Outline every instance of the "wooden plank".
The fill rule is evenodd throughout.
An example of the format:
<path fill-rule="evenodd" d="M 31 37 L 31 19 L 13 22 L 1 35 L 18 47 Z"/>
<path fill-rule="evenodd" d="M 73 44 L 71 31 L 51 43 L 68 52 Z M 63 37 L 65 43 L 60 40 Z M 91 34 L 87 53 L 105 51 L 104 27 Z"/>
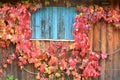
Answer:
<path fill-rule="evenodd" d="M 36 21 L 35 14 L 36 13 L 32 14 L 32 19 L 31 23 L 32 27 L 32 38 L 36 39 L 34 38 L 36 38 L 35 29 L 35 25 L 36 27 L 35 23 Z"/>
<path fill-rule="evenodd" d="M 39 11 L 38 10 L 35 14 L 36 21 L 35 22 L 35 38 L 37 39 L 41 38 L 41 18 L 42 14 L 41 16 L 42 10 Z"/>
<path fill-rule="evenodd" d="M 118 2 L 117 3 L 116 10 L 120 11 L 118 10 L 120 10 L 119 4 L 120 5 L 119 3 L 120 1 Z"/>
<path fill-rule="evenodd" d="M 118 69 L 119 69 L 118 73 L 118 77 L 120 80 L 120 63 L 119 65 L 120 59 L 120 52 L 119 50 L 118 57 L 119 60 L 117 66 L 118 64 Z M 120 48 L 120 31 L 118 31 L 118 44 L 119 46 L 118 47 Z"/>
<path fill-rule="evenodd" d="M 26 78 L 27 76 L 27 80 L 35 80 L 35 78 L 34 74 L 28 73 L 30 72 L 34 73 L 34 69 L 36 69 L 30 64 L 31 65 L 27 65 L 26 70 L 30 71 L 25 73 L 27 74 Z"/>
<path fill-rule="evenodd" d="M 109 6 L 114 7 L 114 0 L 111 0 L 111 5 Z"/>
<path fill-rule="evenodd" d="M 16 63 L 17 71 L 17 77 L 15 77 L 19 79 L 17 80 L 22 80 L 22 71 L 19 66 L 18 67 Z"/>
<path fill-rule="evenodd" d="M 70 8 L 64 8 L 66 9 L 64 13 L 64 21 L 65 27 L 64 25 L 65 29 L 65 39 L 69 39 L 71 35 L 69 34 L 71 33 L 70 31 L 70 27 L 69 24 L 70 26 L 70 21 L 71 21 L 69 17 L 70 17 L 71 14 L 68 13 L 72 12 L 70 10 Z M 72 19 L 72 16 L 71 17 Z"/>
<path fill-rule="evenodd" d="M 68 25 L 68 30 L 69 28 L 68 37 L 69 35 L 68 40 L 73 40 L 73 28 L 74 20 L 75 12 L 76 12 L 74 8 L 75 7 L 71 7 L 67 9 L 69 10 L 68 13 L 68 23 L 67 21 Z M 71 14 L 70 15 L 70 13 L 71 13 Z"/>
<path fill-rule="evenodd" d="M 88 35 L 89 39 L 90 47 L 90 51 L 94 50 L 93 49 L 93 36 L 94 32 L 93 31 L 93 27 L 94 27 L 92 23 L 90 26 L 90 27 Z"/>
<path fill-rule="evenodd" d="M 99 54 L 100 50 L 100 23 L 96 23 L 94 26 L 94 30 L 93 39 L 94 44 L 93 45 L 93 51 L 98 52 Z"/>
<path fill-rule="evenodd" d="M 68 23 L 67 30 L 66 34 L 67 32 L 67 38 L 68 40 L 72 40 L 73 38 L 73 30 L 74 18 L 76 14 L 75 7 L 69 7 L 68 9 L 67 7 L 68 12 L 67 16 L 68 14 L 67 18 L 68 16 L 68 19 L 66 23 Z"/>
<path fill-rule="evenodd" d="M 51 29 L 50 30 L 51 26 L 49 26 L 51 21 L 49 20 L 53 17 L 51 16 L 52 14 L 51 15 L 52 7 L 46 7 L 45 16 L 46 21 L 45 28 L 45 35 L 46 33 L 45 39 L 50 39 L 50 35 Z"/>
<path fill-rule="evenodd" d="M 52 33 L 51 35 L 52 27 L 54 24 L 52 23 L 53 21 L 52 17 L 55 17 L 51 14 L 53 14 L 53 8 L 51 7 L 49 7 L 49 14 L 47 11 L 48 15 L 48 18 L 47 25 L 48 23 L 47 27 L 48 27 L 46 31 L 48 32 L 47 35 L 50 36 L 45 39 L 52 39 Z"/>
<path fill-rule="evenodd" d="M 119 10 L 120 8 L 120 0 L 119 2 Z"/>
<path fill-rule="evenodd" d="M 24 66 L 22 70 L 22 74 L 20 75 L 22 75 L 21 79 L 18 80 L 35 80 L 35 75 L 31 73 L 34 73 L 34 69 L 32 65 L 31 64 L 29 65 Z"/>
<path fill-rule="evenodd" d="M 61 32 L 60 34 L 60 29 L 62 22 L 61 24 L 62 19 L 61 21 L 61 16 L 62 14 L 60 9 L 62 8 L 58 7 L 57 8 L 57 34 L 56 32 L 57 36 L 57 39 L 60 39 L 61 35 L 60 37 Z M 53 15 L 53 17 L 54 17 L 54 16 Z M 54 22 L 54 24 L 55 24 L 55 23 Z M 64 36 L 64 35 L 63 34 L 63 36 Z"/>
<path fill-rule="evenodd" d="M 48 17 L 49 19 L 49 15 L 52 15 L 48 13 L 52 10 L 51 9 L 50 7 L 46 7 L 45 10 L 45 16 L 44 16 L 46 24 L 45 22 L 45 39 L 49 39 L 49 28 L 48 24 L 49 20 Z"/>
<path fill-rule="evenodd" d="M 58 15 L 57 21 L 58 21 L 57 25 L 58 23 L 57 28 L 58 28 L 57 31 L 57 37 L 58 35 L 57 39 L 66 39 L 65 36 L 65 27 L 67 27 L 67 23 L 66 22 L 67 17 L 66 15 L 65 17 L 65 12 L 67 16 L 67 12 L 67 11 L 65 7 L 60 7 L 56 8 L 58 9 L 57 13 L 58 11 L 57 15 Z"/>
<path fill-rule="evenodd" d="M 27 80 L 27 74 L 22 68 L 21 77 L 22 75 L 21 80 Z M 25 68 L 27 67 L 25 66 L 24 66 Z"/>
<path fill-rule="evenodd" d="M 41 19 L 42 19 L 41 22 L 41 38 L 44 39 L 45 39 L 45 34 L 46 36 L 45 31 L 46 20 L 45 16 L 46 10 L 46 8 L 43 8 L 41 12 L 41 16 L 42 14 Z"/>
<path fill-rule="evenodd" d="M 52 38 L 54 39 L 57 39 L 57 23 L 56 25 L 57 21 L 57 8 L 55 7 L 53 7 L 53 23 L 54 25 L 52 27 L 52 36 L 53 34 Z"/>
<path fill-rule="evenodd" d="M 106 28 L 106 23 L 102 21 L 100 24 L 101 26 L 100 25 L 101 29 L 101 52 L 106 53 L 106 34 L 107 34 L 106 30 L 107 26 Z M 100 80 L 105 80 L 105 74 L 106 76 L 105 70 L 106 68 L 105 63 L 106 65 L 106 60 L 101 60 L 101 63 L 100 61 L 102 68 L 101 73 Z"/>
<path fill-rule="evenodd" d="M 11 67 L 11 73 L 16 79 L 18 77 L 17 72 L 18 74 L 17 70 L 18 66 L 17 65 L 17 60 L 14 60 L 12 64 L 10 65 Z M 8 55 L 12 55 L 15 51 L 15 46 L 11 45 L 9 48 L 8 53 Z"/>
<path fill-rule="evenodd" d="M 112 66 L 113 66 L 113 79 L 115 80 L 119 80 L 119 78 L 118 74 L 119 70 L 116 69 L 119 69 L 118 64 L 119 60 L 118 56 L 119 56 L 118 52 L 119 53 L 118 51 L 117 53 L 113 54 L 113 58 L 114 56 L 113 61 L 114 62 Z M 119 42 L 118 35 L 118 29 L 115 28 L 117 27 L 112 26 L 114 27 L 114 31 L 113 36 L 114 34 L 113 38 L 114 40 L 113 43 L 114 41 L 113 47 L 114 45 L 114 51 L 118 49 L 119 47 L 119 45 L 118 40 Z"/>
<path fill-rule="evenodd" d="M 13 69 L 13 65 L 15 64 L 10 65 L 12 64 L 8 64 L 8 68 L 6 68 L 6 77 L 11 77 L 9 76 L 14 75 Z M 6 58 L 9 54 L 13 53 L 13 49 L 14 51 L 13 47 L 14 48 L 11 44 L 10 47 L 7 49 L 6 50 L 7 55 L 5 56 Z"/>
<path fill-rule="evenodd" d="M 109 54 L 113 53 L 113 47 L 114 49 L 113 44 L 113 27 L 111 27 L 111 24 L 107 24 L 107 53 Z M 113 62 L 113 55 L 111 55 L 108 57 L 108 61 L 107 59 L 108 63 L 106 65 L 107 69 L 106 70 L 107 73 L 106 78 L 108 80 L 113 80 L 113 69 L 112 71 L 113 66 L 112 68 Z"/>
<path fill-rule="evenodd" d="M 36 33 L 33 32 L 34 26 L 34 14 L 32 12 L 31 15 L 30 26 L 32 30 L 32 33 L 31 38 L 34 38 L 34 34 Z"/>
<path fill-rule="evenodd" d="M 69 39 L 72 40 L 73 40 L 73 29 L 74 31 L 73 25 L 75 21 L 74 18 L 76 16 L 77 12 L 75 11 L 75 7 L 71 7 L 70 10 L 71 15 L 69 15 L 69 19 L 70 21 L 68 27 L 69 25 L 70 31 L 69 35 L 71 35 Z"/>
<path fill-rule="evenodd" d="M 93 47 L 93 51 L 94 51 L 99 54 L 100 54 L 101 51 L 100 50 L 101 46 L 100 43 L 101 45 L 100 40 L 100 23 L 99 22 L 94 25 L 94 29 L 93 33 L 94 31 L 93 38 L 93 43 L 94 41 Z M 98 78 L 94 79 L 96 80 L 100 79 Z"/>
<path fill-rule="evenodd" d="M 16 79 L 18 77 L 17 73 L 17 69 L 16 62 L 15 60 L 11 66 L 12 72 L 11 70 L 12 74 L 12 76 L 13 74 Z"/>

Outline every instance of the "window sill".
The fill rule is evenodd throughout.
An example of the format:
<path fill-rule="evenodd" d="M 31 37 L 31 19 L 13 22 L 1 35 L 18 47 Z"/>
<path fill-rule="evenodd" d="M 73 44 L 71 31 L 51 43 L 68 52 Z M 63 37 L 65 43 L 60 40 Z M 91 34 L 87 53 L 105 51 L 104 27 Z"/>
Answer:
<path fill-rule="evenodd" d="M 33 40 L 46 41 L 53 41 L 57 42 L 57 41 L 70 42 L 74 42 L 74 40 L 70 40 L 60 39 L 57 40 L 53 39 L 29 39 L 33 41 Z"/>

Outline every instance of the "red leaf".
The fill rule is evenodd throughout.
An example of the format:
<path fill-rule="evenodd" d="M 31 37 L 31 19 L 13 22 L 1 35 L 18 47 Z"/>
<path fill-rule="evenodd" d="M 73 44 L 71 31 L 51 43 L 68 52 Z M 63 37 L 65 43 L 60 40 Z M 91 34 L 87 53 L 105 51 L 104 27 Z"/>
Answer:
<path fill-rule="evenodd" d="M 21 62 L 16 63 L 19 65 L 17 66 L 22 66 L 24 64 Z"/>
<path fill-rule="evenodd" d="M 61 60 L 61 66 L 64 70 L 67 66 L 67 63 L 63 60 L 62 62 Z"/>
<path fill-rule="evenodd" d="M 54 65 L 54 66 L 58 64 L 58 58 L 53 56 L 51 56 L 51 58 L 49 62 L 47 63 L 50 65 Z"/>
<path fill-rule="evenodd" d="M 70 71 L 68 69 L 66 72 L 67 75 L 70 75 Z"/>
<path fill-rule="evenodd" d="M 7 63 L 12 64 L 12 59 L 9 59 L 8 57 L 7 62 Z"/>
<path fill-rule="evenodd" d="M 7 68 L 7 64 L 3 64 L 3 67 L 6 68 Z"/>
<path fill-rule="evenodd" d="M 46 65 L 42 64 L 40 66 L 40 73 L 44 74 L 42 73 L 44 73 L 45 66 Z"/>
<path fill-rule="evenodd" d="M 79 51 L 73 51 L 72 54 L 74 57 L 78 56 Z"/>
<path fill-rule="evenodd" d="M 46 78 L 42 78 L 39 80 L 49 80 Z"/>
<path fill-rule="evenodd" d="M 72 68 L 75 68 L 76 64 L 76 61 L 72 60 L 74 59 L 69 58 L 69 63 Z"/>
<path fill-rule="evenodd" d="M 106 59 L 107 58 L 107 54 L 106 53 L 102 53 L 101 55 L 102 59 Z"/>
<path fill-rule="evenodd" d="M 0 71 L 0 76 L 3 74 L 3 70 L 1 68 Z"/>

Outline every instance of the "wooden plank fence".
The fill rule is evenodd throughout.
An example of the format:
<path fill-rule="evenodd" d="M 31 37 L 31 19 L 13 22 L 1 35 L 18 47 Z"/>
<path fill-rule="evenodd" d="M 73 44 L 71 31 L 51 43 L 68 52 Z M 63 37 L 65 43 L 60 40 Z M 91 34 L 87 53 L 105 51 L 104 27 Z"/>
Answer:
<path fill-rule="evenodd" d="M 107 22 L 102 22 L 102 21 L 98 23 L 97 23 L 90 28 L 89 36 L 90 44 L 92 45 L 90 49 L 97 52 L 105 52 L 109 55 L 107 59 L 108 60 L 101 60 L 100 62 L 102 66 L 101 76 L 98 78 L 93 80 L 120 80 L 120 63 L 119 65 L 120 61 L 120 30 L 118 29 L 117 29 L 110 24 L 105 23 Z M 36 73 L 36 71 L 33 67 L 33 65 L 29 65 L 24 67 L 26 69 L 24 70 L 20 70 L 17 66 L 16 62 L 14 62 L 13 65 L 9 65 L 8 67 L 10 67 L 5 70 L 5 71 L 2 78 L 0 80 L 5 80 L 5 78 L 13 74 L 16 77 L 20 80 L 36 80 L 35 77 L 37 75 L 32 75 L 34 74 L 27 72 L 30 71 L 34 73 Z M 45 48 L 49 47 L 48 46 L 51 42 L 51 41 L 46 41 L 33 40 L 32 42 L 33 42 L 35 46 L 41 47 L 41 43 L 44 48 Z M 7 50 L 11 53 L 14 48 L 14 47 L 11 46 L 11 47 Z M 74 43 L 69 41 L 65 42 L 63 41 L 64 44 L 69 44 L 67 45 Z M 54 42 L 56 41 L 52 41 L 53 42 Z M 2 54 L 1 55 L 2 57 Z"/>
<path fill-rule="evenodd" d="M 98 52 L 105 52 L 109 55 L 107 59 L 105 60 L 101 60 L 100 63 L 102 66 L 101 74 L 99 78 L 95 79 L 89 79 L 92 80 L 120 80 L 120 30 L 118 29 L 117 29 L 110 24 L 107 23 L 103 21 L 100 22 L 93 25 L 92 26 L 90 29 L 89 35 L 89 39 L 91 46 L 90 50 L 92 50 Z M 1 79 L 0 77 L 0 80 L 4 80 L 11 75 L 13 75 L 17 78 L 19 79 L 17 80 L 37 80 L 35 79 L 36 75 L 32 74 L 37 72 L 33 67 L 33 65 L 24 66 L 25 69 L 21 70 L 18 67 L 15 61 L 12 65 L 8 65 L 8 68 L 5 70 L 3 75 Z M 36 45 L 34 46 L 38 46 L 40 47 L 41 43 L 45 48 L 49 47 L 46 45 L 49 45 L 51 42 L 51 41 L 46 41 L 32 40 L 32 42 Z M 118 0 L 111 0 L 111 7 L 113 7 L 117 9 L 118 11 L 120 7 L 120 1 Z M 7 48 L 8 53 L 13 53 L 11 52 L 15 49 L 14 48 L 12 45 L 8 50 Z M 68 44 L 68 45 L 74 43 L 70 41 L 67 42 L 65 40 L 65 42 L 63 41 L 63 43 Z M 0 58 L 3 57 L 5 57 L 1 55 L 3 54 L 0 54 Z M 52 42 L 56 42 L 57 41 L 53 41 Z M 29 72 L 34 72 L 32 73 Z"/>

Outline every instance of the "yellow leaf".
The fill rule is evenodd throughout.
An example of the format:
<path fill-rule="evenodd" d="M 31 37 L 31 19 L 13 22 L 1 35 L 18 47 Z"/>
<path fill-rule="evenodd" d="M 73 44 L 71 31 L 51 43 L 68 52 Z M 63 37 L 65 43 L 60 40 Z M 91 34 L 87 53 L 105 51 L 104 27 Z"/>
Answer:
<path fill-rule="evenodd" d="M 45 6 L 51 5 L 50 4 L 50 2 L 49 1 L 45 1 Z"/>
<path fill-rule="evenodd" d="M 36 69 L 37 68 L 41 65 L 40 61 L 39 63 L 35 63 L 34 65 Z"/>
<path fill-rule="evenodd" d="M 45 73 L 51 74 L 51 72 L 47 66 L 45 69 Z"/>
<path fill-rule="evenodd" d="M 8 39 L 6 42 L 7 46 L 9 46 L 10 42 Z"/>
<path fill-rule="evenodd" d="M 74 71 L 72 71 L 72 75 L 75 76 L 76 76 L 77 73 Z"/>
<path fill-rule="evenodd" d="M 52 73 L 50 76 L 49 74 L 49 79 L 53 79 L 54 77 L 54 75 Z"/>
<path fill-rule="evenodd" d="M 112 18 L 115 18 L 115 15 L 112 15 Z"/>
<path fill-rule="evenodd" d="M 56 73 L 55 75 L 56 77 L 60 77 L 62 75 L 60 73 Z"/>
<path fill-rule="evenodd" d="M 27 59 L 27 56 L 25 55 L 22 56 L 24 57 L 22 58 Z"/>
<path fill-rule="evenodd" d="M 36 79 L 40 79 L 40 74 L 38 73 L 37 72 Z"/>
<path fill-rule="evenodd" d="M 13 34 L 14 33 L 14 29 L 12 29 L 9 31 Z"/>
<path fill-rule="evenodd" d="M 84 14 L 82 13 L 78 14 L 81 16 Z"/>
<path fill-rule="evenodd" d="M 74 43 L 70 45 L 70 49 L 74 49 L 75 47 L 75 43 Z"/>
<path fill-rule="evenodd" d="M 9 33 L 7 36 L 7 39 L 11 39 L 12 37 Z"/>

